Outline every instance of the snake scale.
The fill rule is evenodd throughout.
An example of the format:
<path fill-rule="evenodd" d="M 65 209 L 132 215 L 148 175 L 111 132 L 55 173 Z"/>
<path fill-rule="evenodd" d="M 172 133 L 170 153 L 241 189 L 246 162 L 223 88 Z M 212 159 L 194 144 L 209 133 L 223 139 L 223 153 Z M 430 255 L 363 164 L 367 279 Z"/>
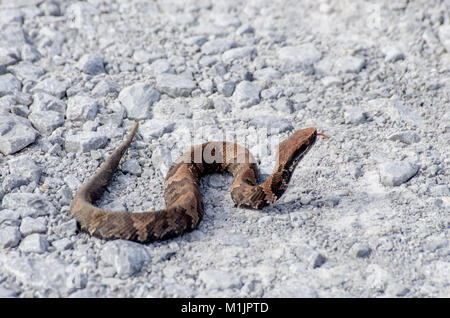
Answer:
<path fill-rule="evenodd" d="M 308 128 L 296 131 L 287 139 L 280 143 L 278 150 L 278 159 L 273 171 L 265 182 L 258 184 L 258 173 L 256 161 L 247 149 L 235 143 L 225 142 L 208 142 L 193 147 L 172 164 L 165 179 L 164 190 L 166 209 L 162 210 L 137 213 L 108 211 L 94 206 L 95 201 L 100 198 L 110 181 L 122 157 L 131 143 L 138 127 L 137 122 L 127 137 L 113 152 L 106 160 L 99 169 L 77 192 L 72 201 L 70 209 L 70 215 L 75 218 L 80 229 L 94 236 L 105 239 L 124 239 L 144 243 L 171 238 L 193 230 L 199 224 L 204 214 L 204 207 L 199 187 L 202 176 L 213 173 L 226 172 L 231 173 L 233 179 L 230 191 L 232 199 L 238 207 L 260 209 L 274 202 L 282 196 L 298 163 L 313 146 L 318 135 L 327 138 L 324 134 L 317 133 L 316 128 Z"/>

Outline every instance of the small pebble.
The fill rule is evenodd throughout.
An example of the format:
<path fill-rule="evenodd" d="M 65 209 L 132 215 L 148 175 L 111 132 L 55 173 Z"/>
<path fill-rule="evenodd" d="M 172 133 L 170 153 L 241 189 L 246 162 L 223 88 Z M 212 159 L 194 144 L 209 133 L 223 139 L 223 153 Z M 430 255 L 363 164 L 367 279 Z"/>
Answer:
<path fill-rule="evenodd" d="M 37 83 L 32 90 L 33 94 L 34 93 L 40 92 L 48 94 L 60 99 L 64 97 L 69 86 L 68 82 L 56 79 L 57 78 L 50 77 L 48 78 L 43 80 Z"/>
<path fill-rule="evenodd" d="M 385 56 L 385 61 L 388 62 L 393 63 L 399 60 L 401 60 L 405 59 L 405 55 L 404 54 L 401 50 L 396 47 L 392 46 L 390 46 L 382 48 L 382 51 Z"/>
<path fill-rule="evenodd" d="M 260 93 L 262 89 L 259 85 L 248 81 L 241 81 L 236 87 L 233 94 L 232 98 L 236 105 L 242 108 L 247 108 L 254 105 L 259 103 L 260 99 Z"/>
<path fill-rule="evenodd" d="M 119 94 L 118 98 L 122 105 L 126 110 L 128 118 L 138 120 L 151 118 L 151 109 L 152 105 L 160 99 L 160 93 L 149 84 L 143 83 L 136 83 L 123 89 Z"/>
<path fill-rule="evenodd" d="M 217 91 L 226 97 L 228 97 L 232 96 L 236 86 L 234 82 L 228 81 L 224 82 L 221 82 L 217 84 Z"/>
<path fill-rule="evenodd" d="M 359 73 L 365 65 L 366 63 L 364 59 L 362 58 L 357 57 L 353 56 L 344 56 L 337 59 L 335 65 L 336 69 L 338 72 L 347 73 Z"/>
<path fill-rule="evenodd" d="M 35 65 L 29 62 L 20 62 L 19 64 L 13 65 L 7 68 L 14 74 L 14 75 L 22 81 L 38 81 L 39 78 L 46 73 L 45 69 L 41 67 Z M 18 85 L 18 87 L 20 86 L 22 85 Z M 0 82 L 1 84 L 1 79 Z M 16 85 L 18 84 L 17 82 Z M 0 94 L 1 96 L 1 91 Z"/>
<path fill-rule="evenodd" d="M 100 57 L 95 55 L 89 54 L 87 54 L 82 56 L 76 65 L 78 69 L 79 69 L 83 72 L 90 75 L 97 75 L 105 72 L 104 66 L 104 62 L 103 58 Z"/>
<path fill-rule="evenodd" d="M 232 40 L 224 39 L 218 38 L 220 39 L 216 39 L 210 40 L 202 45 L 202 49 L 201 50 L 203 54 L 210 55 L 221 53 L 225 52 L 233 47 L 234 43 Z"/>
<path fill-rule="evenodd" d="M 282 73 L 278 71 L 271 67 L 267 67 L 262 69 L 256 70 L 253 74 L 253 76 L 256 81 L 260 81 L 264 83 L 269 83 L 282 77 Z"/>
<path fill-rule="evenodd" d="M 438 36 L 440 41 L 445 48 L 448 54 L 449 53 L 450 55 L 450 24 L 447 23 L 440 26 L 438 30 Z"/>
<path fill-rule="evenodd" d="M 52 246 L 53 246 L 59 251 L 67 250 L 68 249 L 72 248 L 73 243 L 67 238 L 66 239 L 65 237 L 58 240 L 52 242 Z"/>
<path fill-rule="evenodd" d="M 158 138 L 164 135 L 164 134 L 172 132 L 174 128 L 174 123 L 168 120 L 156 119 L 151 119 L 144 122 L 144 123 L 139 126 L 139 131 L 145 140 L 149 141 L 155 138 Z"/>
<path fill-rule="evenodd" d="M 386 160 L 380 164 L 379 170 L 380 178 L 381 183 L 385 186 L 398 186 L 401 184 L 406 182 L 414 176 L 419 171 L 419 166 L 415 164 L 411 163 L 407 161 L 396 161 Z"/>
<path fill-rule="evenodd" d="M 121 168 L 122 171 L 128 173 L 129 173 L 140 176 L 142 172 L 142 169 L 139 163 L 136 159 L 131 159 L 122 163 Z"/>
<path fill-rule="evenodd" d="M 218 96 L 213 99 L 214 109 L 215 109 L 224 114 L 228 113 L 231 109 L 231 105 L 230 104 L 226 98 L 221 96 Z"/>
<path fill-rule="evenodd" d="M 20 233 L 17 227 L 15 226 L 2 226 L 0 229 L 0 248 L 6 249 L 15 247 L 19 244 L 21 237 Z"/>
<path fill-rule="evenodd" d="M 71 220 L 64 222 L 59 225 L 59 229 L 60 233 L 66 236 L 76 235 L 78 229 L 77 222 L 75 219 L 71 219 Z"/>
<path fill-rule="evenodd" d="M 77 95 L 69 98 L 67 104 L 66 117 L 70 120 L 76 121 L 79 120 L 83 121 L 92 120 L 96 117 L 98 108 L 97 103 L 95 99 L 89 96 L 85 95 Z"/>
<path fill-rule="evenodd" d="M 0 115 L 0 151 L 5 155 L 13 154 L 21 150 L 29 145 L 34 142 L 39 134 L 32 126 L 30 121 L 26 119 L 16 115 L 8 115 L 6 116 Z"/>
<path fill-rule="evenodd" d="M 360 243 L 356 243 L 351 247 L 350 251 L 353 256 L 360 258 L 366 258 L 370 256 L 371 251 L 370 247 Z"/>
<path fill-rule="evenodd" d="M 165 73 L 174 73 L 174 69 L 170 63 L 167 59 L 157 59 L 150 65 L 145 68 L 145 72 L 150 74 L 154 76 Z"/>
<path fill-rule="evenodd" d="M 249 125 L 257 127 L 259 129 L 265 129 L 269 135 L 283 132 L 288 131 L 294 129 L 290 122 L 282 117 L 268 116 L 259 115 L 261 116 L 256 116 L 249 121 Z"/>
<path fill-rule="evenodd" d="M 233 62 L 234 61 L 248 57 L 251 58 L 255 56 L 256 54 L 256 49 L 253 47 L 242 47 L 240 48 L 235 48 L 225 51 L 222 55 L 222 60 L 225 64 L 229 64 Z"/>
<path fill-rule="evenodd" d="M 25 237 L 22 241 L 19 246 L 19 249 L 24 252 L 29 252 L 41 254 L 47 251 L 48 245 L 47 237 L 46 236 L 42 234 L 35 233 Z"/>
<path fill-rule="evenodd" d="M 66 151 L 73 152 L 89 152 L 89 151 L 105 147 L 108 142 L 108 137 L 104 134 L 100 132 L 83 132 L 76 135 L 70 135 L 66 137 L 65 143 L 65 147 Z"/>
<path fill-rule="evenodd" d="M 146 250 L 145 246 L 134 242 L 121 240 L 116 240 L 105 243 L 100 253 L 100 257 L 102 261 L 114 267 L 118 275 L 123 276 L 132 276 L 138 273 L 145 264 L 152 259 Z"/>
<path fill-rule="evenodd" d="M 104 79 L 98 82 L 92 90 L 92 92 L 93 96 L 98 97 L 104 97 L 108 95 L 109 94 L 118 94 L 120 90 L 119 84 L 113 81 Z"/>
<path fill-rule="evenodd" d="M 244 236 L 240 234 L 227 234 L 219 238 L 219 242 L 223 245 L 228 246 L 237 246 L 244 247 L 244 248 L 249 246 L 249 243 L 245 236 Z"/>
<path fill-rule="evenodd" d="M 81 182 L 74 176 L 69 174 L 64 177 L 64 180 L 68 187 L 73 191 L 74 191 L 78 190 L 81 186 Z"/>
<path fill-rule="evenodd" d="M 46 223 L 43 219 L 37 218 L 37 219 L 30 217 L 25 217 L 22 221 L 20 227 L 20 231 L 24 237 L 25 236 L 35 233 L 46 233 L 47 231 L 47 227 Z"/>
<path fill-rule="evenodd" d="M 12 94 L 21 90 L 22 88 L 22 84 L 20 80 L 18 79 L 13 75 L 8 73 L 9 74 L 0 75 L 0 97 L 7 95 Z"/>
<path fill-rule="evenodd" d="M 357 125 L 363 123 L 367 121 L 368 117 L 367 113 L 363 110 L 357 107 L 355 107 L 345 112 L 344 116 L 346 124 L 347 123 Z"/>
<path fill-rule="evenodd" d="M 15 292 L 7 288 L 1 287 L 0 288 L 0 298 L 16 298 L 17 296 Z"/>
<path fill-rule="evenodd" d="M 157 85 L 158 90 L 172 97 L 188 97 L 192 91 L 196 88 L 196 84 L 194 81 L 183 75 L 179 75 L 164 73 L 159 75 L 156 79 Z"/>
<path fill-rule="evenodd" d="M 65 121 L 64 119 L 64 115 L 58 112 L 49 110 L 44 112 L 37 111 L 33 111 L 28 117 L 33 126 L 42 134 L 47 135 L 51 134 L 54 130 L 63 125 Z"/>
<path fill-rule="evenodd" d="M 415 133 L 410 131 L 400 131 L 389 136 L 388 139 L 391 140 L 396 141 L 400 141 L 406 144 L 411 144 L 416 143 L 420 141 L 420 137 Z"/>
<path fill-rule="evenodd" d="M 282 48 L 278 50 L 278 56 L 280 60 L 286 63 L 291 67 L 298 68 L 303 68 L 312 65 L 317 62 L 321 59 L 322 55 L 318 49 L 311 43 L 307 43 L 296 46 L 287 46 Z"/>
<path fill-rule="evenodd" d="M 232 273 L 219 270 L 209 269 L 211 270 L 204 270 L 199 273 L 198 278 L 201 281 L 205 284 L 206 288 L 211 290 L 216 289 L 222 290 L 223 289 L 236 288 L 240 287 L 242 284 L 241 280 L 237 276 Z"/>

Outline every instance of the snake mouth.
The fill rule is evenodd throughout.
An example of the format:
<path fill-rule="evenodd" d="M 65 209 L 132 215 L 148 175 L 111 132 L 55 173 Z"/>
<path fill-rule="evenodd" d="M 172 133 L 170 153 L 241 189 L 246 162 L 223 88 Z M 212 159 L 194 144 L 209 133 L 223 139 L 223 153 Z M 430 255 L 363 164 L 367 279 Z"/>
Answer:
<path fill-rule="evenodd" d="M 317 136 L 321 136 L 326 139 L 328 139 L 330 138 L 326 135 L 322 133 L 317 133 Z"/>

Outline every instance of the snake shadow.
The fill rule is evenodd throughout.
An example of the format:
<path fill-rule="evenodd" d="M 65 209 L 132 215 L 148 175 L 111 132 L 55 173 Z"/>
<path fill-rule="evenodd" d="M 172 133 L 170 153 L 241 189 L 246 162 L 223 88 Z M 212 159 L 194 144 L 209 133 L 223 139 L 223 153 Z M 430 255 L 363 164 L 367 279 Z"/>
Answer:
<path fill-rule="evenodd" d="M 306 205 L 302 205 L 299 201 L 299 199 L 292 199 L 292 200 L 284 202 L 275 203 L 271 205 L 267 206 L 260 210 L 256 210 L 264 213 L 272 213 L 281 215 L 286 214 L 303 209 Z"/>
<path fill-rule="evenodd" d="M 317 199 L 313 200 L 306 204 L 300 203 L 300 196 L 299 198 L 295 198 L 291 200 L 284 202 L 275 203 L 264 208 L 260 211 L 264 212 L 280 214 L 288 214 L 295 211 L 299 211 L 303 209 L 313 207 L 321 209 L 333 209 L 337 207 L 341 202 L 341 198 L 335 197 L 330 197 Z"/>

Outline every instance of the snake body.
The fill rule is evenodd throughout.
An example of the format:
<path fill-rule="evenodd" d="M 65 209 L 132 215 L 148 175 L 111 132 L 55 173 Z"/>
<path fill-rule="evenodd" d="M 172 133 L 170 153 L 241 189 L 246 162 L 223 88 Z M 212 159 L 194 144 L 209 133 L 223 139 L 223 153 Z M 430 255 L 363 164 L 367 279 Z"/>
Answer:
<path fill-rule="evenodd" d="M 137 122 L 127 137 L 113 152 L 106 160 L 99 169 L 77 192 L 72 201 L 69 214 L 76 219 L 80 229 L 94 236 L 106 239 L 124 239 L 144 243 L 171 238 L 193 230 L 199 224 L 204 214 L 204 208 L 199 186 L 201 177 L 208 174 L 226 172 L 231 173 L 233 179 L 230 191 L 233 200 L 238 207 L 260 209 L 274 202 L 282 196 L 298 163 L 314 144 L 318 135 L 326 136 L 322 134 L 318 134 L 316 128 L 308 128 L 296 131 L 287 139 L 280 143 L 278 150 L 278 159 L 273 171 L 265 182 L 258 184 L 258 173 L 256 161 L 247 149 L 235 143 L 225 142 L 208 142 L 193 147 L 172 164 L 165 179 L 164 190 L 166 209 L 162 210 L 137 213 L 108 211 L 95 206 L 94 203 L 102 194 L 111 180 L 120 160 L 131 143 L 138 127 Z"/>

